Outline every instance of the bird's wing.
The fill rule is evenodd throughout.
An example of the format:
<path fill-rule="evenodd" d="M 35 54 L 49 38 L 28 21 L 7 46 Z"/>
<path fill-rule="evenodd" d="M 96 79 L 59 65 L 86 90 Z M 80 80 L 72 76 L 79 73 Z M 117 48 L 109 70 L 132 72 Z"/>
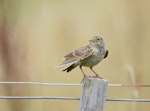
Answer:
<path fill-rule="evenodd" d="M 65 60 L 59 65 L 61 65 L 74 62 L 84 59 L 92 55 L 93 53 L 93 52 L 92 48 L 88 45 L 86 46 L 85 46 L 71 52 L 64 56 Z"/>
<path fill-rule="evenodd" d="M 106 58 L 108 55 L 108 50 L 106 50 L 104 58 Z"/>

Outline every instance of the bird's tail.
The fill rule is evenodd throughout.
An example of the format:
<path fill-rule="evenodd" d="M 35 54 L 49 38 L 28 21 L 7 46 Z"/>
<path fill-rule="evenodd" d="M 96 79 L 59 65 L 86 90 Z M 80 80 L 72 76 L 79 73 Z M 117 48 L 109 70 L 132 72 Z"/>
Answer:
<path fill-rule="evenodd" d="M 70 66 L 62 70 L 63 71 L 69 72 L 75 68 L 76 66 L 77 68 L 77 64 L 73 63 L 75 64 L 73 64 Z"/>

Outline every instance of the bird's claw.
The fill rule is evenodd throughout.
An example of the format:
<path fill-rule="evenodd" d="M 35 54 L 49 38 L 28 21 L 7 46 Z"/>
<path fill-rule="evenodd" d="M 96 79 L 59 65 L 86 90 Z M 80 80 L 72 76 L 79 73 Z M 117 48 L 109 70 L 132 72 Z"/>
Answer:
<path fill-rule="evenodd" d="M 79 83 L 81 83 L 85 80 L 83 79 L 88 79 L 90 82 L 91 79 L 90 78 L 91 76 L 84 75 L 82 81 Z"/>
<path fill-rule="evenodd" d="M 101 79 L 103 79 L 103 77 L 101 77 L 98 75 L 97 75 L 94 77 Z"/>

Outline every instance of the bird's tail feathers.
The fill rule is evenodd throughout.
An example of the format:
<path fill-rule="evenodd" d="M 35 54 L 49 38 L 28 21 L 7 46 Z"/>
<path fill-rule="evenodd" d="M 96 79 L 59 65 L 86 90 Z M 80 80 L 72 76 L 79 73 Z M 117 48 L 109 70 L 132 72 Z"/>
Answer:
<path fill-rule="evenodd" d="M 74 69 L 74 68 L 78 66 L 78 65 L 74 63 L 75 64 L 73 64 L 70 66 L 62 70 L 63 71 L 69 72 Z"/>
<path fill-rule="evenodd" d="M 76 62 L 77 64 L 78 60 L 66 60 L 61 63 L 56 66 L 58 67 L 68 64 L 74 64 Z"/>

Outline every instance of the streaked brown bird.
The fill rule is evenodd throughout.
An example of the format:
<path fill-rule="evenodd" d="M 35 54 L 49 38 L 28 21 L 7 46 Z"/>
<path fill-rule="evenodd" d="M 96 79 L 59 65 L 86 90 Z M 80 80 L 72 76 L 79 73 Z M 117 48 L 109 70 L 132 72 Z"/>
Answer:
<path fill-rule="evenodd" d="M 89 44 L 73 51 L 64 56 L 64 58 L 65 60 L 60 64 L 58 66 L 67 64 L 71 64 L 71 65 L 63 70 L 64 71 L 69 72 L 75 68 L 75 67 L 79 66 L 79 67 L 82 72 L 84 77 L 88 77 L 87 76 L 82 69 L 82 66 L 85 66 L 90 68 L 92 72 L 97 76 L 95 77 L 101 78 L 93 69 L 93 67 L 99 63 L 100 61 L 108 56 L 108 51 L 105 47 L 105 44 L 103 38 L 100 36 L 97 36 L 93 37 L 90 41 L 89 39 Z"/>

